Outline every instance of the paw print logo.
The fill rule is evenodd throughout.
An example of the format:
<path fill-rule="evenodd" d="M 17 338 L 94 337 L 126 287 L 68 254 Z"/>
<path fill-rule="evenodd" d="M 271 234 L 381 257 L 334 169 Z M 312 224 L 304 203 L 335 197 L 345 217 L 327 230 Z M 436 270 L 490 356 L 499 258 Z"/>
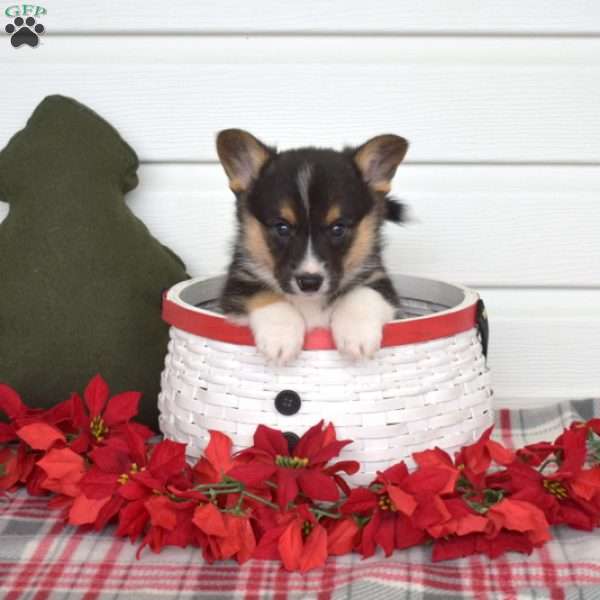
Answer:
<path fill-rule="evenodd" d="M 32 17 L 28 17 L 25 21 L 22 17 L 16 17 L 13 22 L 6 25 L 5 30 L 7 34 L 11 35 L 11 44 L 16 48 L 24 44 L 26 44 L 32 47 L 36 47 L 39 42 L 39 35 L 43 34 L 45 30 L 44 26 L 40 23 L 36 24 L 36 20 Z"/>

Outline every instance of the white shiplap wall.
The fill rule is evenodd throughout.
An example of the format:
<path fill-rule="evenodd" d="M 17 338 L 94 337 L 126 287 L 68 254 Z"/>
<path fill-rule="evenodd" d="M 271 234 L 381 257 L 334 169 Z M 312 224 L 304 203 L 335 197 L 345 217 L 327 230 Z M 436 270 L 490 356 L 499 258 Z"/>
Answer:
<path fill-rule="evenodd" d="M 404 228 L 388 227 L 388 262 L 393 269 L 467 283 L 481 290 L 491 317 L 491 357 L 498 405 L 530 405 L 566 398 L 600 395 L 600 3 L 594 1 L 532 0 L 528 2 L 460 0 L 386 1 L 326 0 L 289 3 L 277 1 L 82 2 L 44 1 L 46 34 L 40 47 L 13 49 L 6 38 L 0 40 L 1 79 L 0 146 L 19 127 L 44 94 L 57 93 L 74 96 L 113 122 L 142 158 L 141 187 L 131 194 L 130 205 L 159 238 L 179 252 L 194 275 L 213 274 L 225 268 L 234 207 L 212 145 L 216 130 L 234 126 L 247 128 L 267 141 L 285 147 L 307 143 L 338 146 L 360 142 L 374 134 L 389 131 L 406 136 L 413 145 L 396 178 L 393 191 L 413 207 L 414 223 Z M 7 212 L 0 204 L 0 220 Z"/>

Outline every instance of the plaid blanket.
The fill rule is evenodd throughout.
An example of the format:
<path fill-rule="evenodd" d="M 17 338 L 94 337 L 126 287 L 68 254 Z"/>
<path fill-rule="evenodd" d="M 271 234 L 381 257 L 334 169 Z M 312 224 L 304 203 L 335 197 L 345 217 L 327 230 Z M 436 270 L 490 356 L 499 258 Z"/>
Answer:
<path fill-rule="evenodd" d="M 503 598 L 600 599 L 600 532 L 586 533 L 564 529 L 554 529 L 554 540 L 529 556 L 511 554 L 492 561 L 484 557 L 467 558 L 444 563 L 431 563 L 429 548 L 418 548 L 397 552 L 387 560 L 380 554 L 366 560 L 354 555 L 330 559 L 324 568 L 304 575 L 288 573 L 273 562 L 251 561 L 240 567 L 234 562 L 210 565 L 204 563 L 198 550 L 166 549 L 158 556 L 147 550 L 136 560 L 136 547 L 106 531 L 100 534 L 86 533 L 61 523 L 56 512 L 48 511 L 45 498 L 32 498 L 20 492 L 0 501 L 0 596 L 6 600 L 84 598 L 88 600 L 120 597 L 138 600 L 159 596 L 165 598 L 253 599 L 279 600 L 290 599 L 339 600 L 343 599 L 398 600 L 478 598 L 482 599 Z M 542 439 L 553 440 L 573 419 L 584 420 L 600 414 L 600 401 L 584 400 L 537 410 L 498 412 L 495 436 L 509 446 L 519 446 Z"/>

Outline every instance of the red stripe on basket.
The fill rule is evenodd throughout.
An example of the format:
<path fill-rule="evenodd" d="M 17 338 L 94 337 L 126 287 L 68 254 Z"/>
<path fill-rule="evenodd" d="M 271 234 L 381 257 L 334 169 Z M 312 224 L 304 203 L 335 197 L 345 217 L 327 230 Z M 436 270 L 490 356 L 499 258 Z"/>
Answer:
<path fill-rule="evenodd" d="M 404 345 L 452 336 L 474 328 L 476 321 L 476 303 L 455 312 L 436 314 L 423 318 L 389 323 L 383 327 L 382 347 Z M 175 303 L 165 297 L 163 301 L 162 317 L 165 322 L 184 331 L 207 338 L 239 345 L 254 346 L 254 339 L 250 328 L 232 323 L 220 315 L 197 312 Z M 319 328 L 309 331 L 306 335 L 303 348 L 307 350 L 331 350 L 336 348 L 330 329 Z"/>
<path fill-rule="evenodd" d="M 37 572 L 40 568 L 43 560 L 46 556 L 55 538 L 65 526 L 63 521 L 56 521 L 47 533 L 41 540 L 35 551 L 29 560 L 23 566 L 19 574 L 13 583 L 9 592 L 4 598 L 4 600 L 16 600 L 20 597 L 22 592 L 26 590 L 31 579 Z"/>

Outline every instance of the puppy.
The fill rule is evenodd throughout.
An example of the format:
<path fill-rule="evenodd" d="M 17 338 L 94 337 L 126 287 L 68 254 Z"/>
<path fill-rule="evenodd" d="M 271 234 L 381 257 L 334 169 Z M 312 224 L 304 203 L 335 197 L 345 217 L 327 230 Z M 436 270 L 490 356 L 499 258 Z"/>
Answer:
<path fill-rule="evenodd" d="M 259 351 L 270 361 L 280 365 L 291 362 L 301 350 L 306 331 L 318 327 L 330 327 L 338 350 L 351 359 L 369 358 L 380 348 L 383 325 L 394 318 L 398 297 L 382 263 L 380 230 L 385 219 L 401 221 L 401 205 L 388 196 L 391 181 L 408 148 L 407 140 L 394 135 L 382 135 L 371 139 L 359 147 L 339 151 L 309 147 L 278 152 L 244 130 L 228 129 L 217 134 L 217 151 L 236 198 L 238 230 L 231 263 L 220 301 L 223 310 L 233 321 L 250 325 Z"/>

